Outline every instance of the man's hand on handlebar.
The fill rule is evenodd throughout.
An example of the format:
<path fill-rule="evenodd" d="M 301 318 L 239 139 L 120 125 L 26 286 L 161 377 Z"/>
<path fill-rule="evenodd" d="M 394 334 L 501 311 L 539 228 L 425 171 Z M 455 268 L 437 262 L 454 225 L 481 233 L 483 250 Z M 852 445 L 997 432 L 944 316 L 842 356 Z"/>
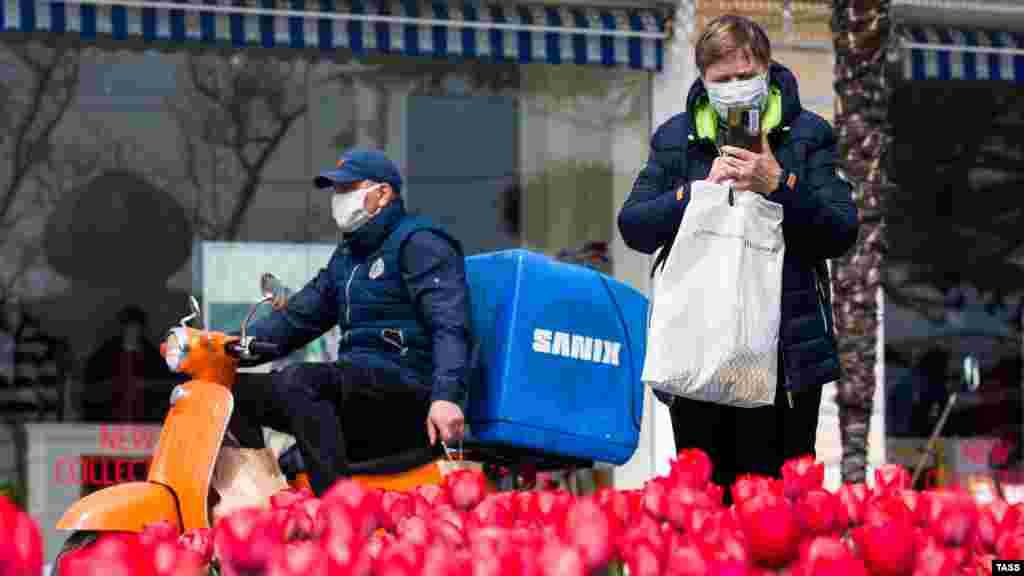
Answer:
<path fill-rule="evenodd" d="M 431 404 L 426 423 L 430 444 L 435 445 L 438 438 L 447 443 L 463 438 L 465 422 L 463 412 L 457 404 L 442 400 L 436 400 Z"/>
<path fill-rule="evenodd" d="M 283 309 L 287 307 L 288 300 L 287 296 L 283 295 L 278 295 L 272 299 L 271 303 L 273 310 L 277 311 Z"/>

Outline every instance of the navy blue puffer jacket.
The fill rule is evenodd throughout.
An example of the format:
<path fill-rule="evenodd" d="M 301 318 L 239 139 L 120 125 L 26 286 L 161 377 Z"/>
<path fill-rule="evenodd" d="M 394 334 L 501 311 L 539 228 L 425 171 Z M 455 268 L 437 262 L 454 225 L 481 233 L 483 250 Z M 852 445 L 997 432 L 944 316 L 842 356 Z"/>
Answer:
<path fill-rule="evenodd" d="M 770 93 L 762 121 L 772 150 L 785 174 L 782 183 L 767 198 L 784 206 L 783 230 L 786 247 L 784 262 L 780 342 L 782 383 L 786 391 L 798 392 L 839 379 L 839 363 L 833 332 L 833 319 L 823 261 L 843 255 L 855 244 L 858 234 L 858 215 L 850 184 L 836 173 L 837 147 L 833 129 L 823 118 L 801 107 L 795 76 L 784 67 L 774 62 L 769 69 Z M 689 200 L 689 183 L 707 178 L 717 151 L 719 121 L 700 79 L 690 89 L 686 111 L 669 119 L 657 129 L 652 139 L 649 160 L 636 179 L 632 191 L 618 215 L 619 229 L 628 247 L 647 254 L 672 245 Z M 656 265 L 667 255 L 667 248 L 659 253 Z M 681 186 L 685 193 L 676 195 Z"/>

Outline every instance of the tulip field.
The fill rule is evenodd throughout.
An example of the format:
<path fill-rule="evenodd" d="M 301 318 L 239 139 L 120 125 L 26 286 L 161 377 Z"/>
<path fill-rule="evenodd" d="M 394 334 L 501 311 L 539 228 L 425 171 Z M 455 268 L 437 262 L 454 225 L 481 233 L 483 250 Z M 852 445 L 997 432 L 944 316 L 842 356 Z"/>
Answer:
<path fill-rule="evenodd" d="M 583 498 L 550 486 L 530 491 L 490 492 L 483 472 L 462 469 L 446 476 L 444 486 L 423 486 L 410 493 L 371 491 L 352 481 L 339 481 L 321 499 L 301 490 L 276 493 L 268 508 L 239 510 L 220 520 L 212 530 L 191 531 L 181 536 L 169 525 L 153 525 L 141 534 L 114 534 L 61 558 L 60 574 L 75 576 L 474 576 L 585 576 L 627 573 L 634 576 L 813 576 L 959 576 L 991 574 L 994 559 L 1024 559 L 1024 507 L 997 500 L 980 505 L 968 493 L 954 489 L 911 491 L 908 471 L 894 464 L 877 468 L 872 488 L 863 484 L 843 485 L 834 493 L 823 488 L 824 468 L 809 457 L 786 462 L 779 479 L 745 476 L 728 488 L 734 503 L 723 505 L 724 488 L 711 483 L 711 462 L 701 450 L 683 450 L 672 463 L 670 474 L 651 480 L 640 490 L 601 489 Z M 26 514 L 1 501 L 4 536 L 0 576 L 38 576 L 43 562 L 39 529 Z"/>

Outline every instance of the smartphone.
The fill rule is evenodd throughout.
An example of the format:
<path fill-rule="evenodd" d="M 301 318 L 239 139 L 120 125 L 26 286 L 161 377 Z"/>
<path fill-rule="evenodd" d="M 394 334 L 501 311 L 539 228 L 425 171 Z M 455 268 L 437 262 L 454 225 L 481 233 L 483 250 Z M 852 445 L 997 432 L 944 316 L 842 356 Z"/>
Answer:
<path fill-rule="evenodd" d="M 762 143 L 760 131 L 760 114 L 758 109 L 754 108 L 745 109 L 741 108 L 735 108 L 728 111 L 724 144 L 745 149 L 757 153 L 761 153 Z"/>

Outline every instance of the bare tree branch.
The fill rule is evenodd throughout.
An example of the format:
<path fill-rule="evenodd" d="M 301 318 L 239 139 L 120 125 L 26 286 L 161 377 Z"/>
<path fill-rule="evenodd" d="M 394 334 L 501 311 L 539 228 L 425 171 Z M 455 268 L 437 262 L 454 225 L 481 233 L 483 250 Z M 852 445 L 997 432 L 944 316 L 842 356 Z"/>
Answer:
<path fill-rule="evenodd" d="M 41 61 L 33 58 L 30 53 L 31 46 L 19 45 L 8 45 L 8 49 L 33 73 L 33 80 L 27 110 L 14 130 L 13 147 L 10 160 L 11 176 L 5 188 L 3 197 L 0 201 L 0 222 L 10 223 L 10 211 L 25 179 L 33 167 L 47 158 L 50 151 L 41 148 L 48 147 L 53 132 L 63 118 L 76 94 L 74 88 L 78 85 L 79 55 L 65 48 L 61 47 L 46 50 L 50 57 Z M 44 115 L 43 105 L 52 100 L 57 106 L 52 116 L 44 121 L 39 133 L 33 137 L 32 130 Z M 68 68 L 66 78 L 61 79 L 57 76 L 63 64 Z M 54 90 L 54 86 L 63 87 L 63 91 Z"/>
<path fill-rule="evenodd" d="M 239 193 L 239 198 L 228 224 L 224 232 L 224 237 L 231 239 L 237 238 L 244 216 L 250 205 L 260 182 L 262 171 L 265 165 L 293 124 L 306 113 L 307 106 L 303 104 L 299 109 L 283 118 L 282 122 L 277 129 L 269 144 L 262 151 L 258 159 L 247 171 L 247 178 Z"/>
<path fill-rule="evenodd" d="M 186 74 L 189 87 L 182 95 L 184 100 L 171 106 L 183 135 L 182 142 L 188 184 L 197 191 L 199 208 L 192 216 L 196 231 L 204 238 L 235 239 L 240 232 L 245 215 L 260 187 L 263 172 L 295 122 L 307 112 L 304 84 L 296 84 L 292 78 L 296 65 L 278 61 L 249 62 L 243 67 L 218 59 L 207 62 L 197 57 L 188 57 Z M 241 183 L 230 192 L 231 203 L 221 202 L 218 189 L 226 182 L 233 188 L 236 182 Z M 201 174 L 203 148 L 209 152 L 211 174 L 209 180 Z M 227 216 L 220 214 L 229 205 Z"/>

